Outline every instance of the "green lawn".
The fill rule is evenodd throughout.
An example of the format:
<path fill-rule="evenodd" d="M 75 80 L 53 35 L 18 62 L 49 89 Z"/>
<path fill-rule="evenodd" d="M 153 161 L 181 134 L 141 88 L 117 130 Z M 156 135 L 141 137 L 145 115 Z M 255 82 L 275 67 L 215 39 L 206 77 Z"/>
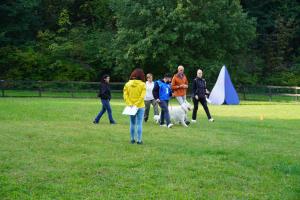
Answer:
<path fill-rule="evenodd" d="M 0 98 L 0 199 L 159 199 L 296 199 L 300 199 L 300 103 L 243 102 L 238 106 L 210 106 L 211 113 L 215 119 L 215 123 L 210 123 L 205 119 L 203 109 L 199 109 L 199 123 L 193 124 L 188 128 L 177 126 L 170 129 L 160 127 L 151 121 L 144 125 L 143 135 L 144 145 L 129 144 L 129 118 L 120 114 L 124 106 L 121 100 L 112 100 L 113 113 L 118 125 L 109 125 L 106 114 L 98 126 L 91 123 L 100 108 L 99 100 L 95 99 L 13 98 Z"/>

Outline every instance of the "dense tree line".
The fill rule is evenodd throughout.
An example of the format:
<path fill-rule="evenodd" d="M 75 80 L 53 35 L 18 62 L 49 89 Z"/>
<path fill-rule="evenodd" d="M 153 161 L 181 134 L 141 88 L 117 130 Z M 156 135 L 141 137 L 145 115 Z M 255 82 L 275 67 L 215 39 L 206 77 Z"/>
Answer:
<path fill-rule="evenodd" d="M 263 1 L 255 0 L 144 0 L 3 0 L 0 4 L 0 79 L 57 80 L 70 80 L 97 81 L 102 73 L 110 73 L 114 81 L 122 81 L 127 80 L 129 72 L 136 67 L 140 67 L 158 77 L 165 72 L 174 72 L 179 64 L 186 66 L 186 72 L 191 78 L 198 67 L 204 68 L 207 79 L 215 80 L 222 65 L 226 64 L 236 84 L 300 85 L 300 2 L 296 0 L 267 0 Z"/>

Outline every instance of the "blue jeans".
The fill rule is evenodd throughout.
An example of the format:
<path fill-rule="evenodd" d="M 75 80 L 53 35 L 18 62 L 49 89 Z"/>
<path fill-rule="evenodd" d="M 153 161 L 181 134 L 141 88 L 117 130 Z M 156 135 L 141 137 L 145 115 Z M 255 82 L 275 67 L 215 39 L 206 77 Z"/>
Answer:
<path fill-rule="evenodd" d="M 137 115 L 131 115 L 130 118 L 130 134 L 131 140 L 135 140 L 135 136 L 136 130 L 137 128 L 137 142 L 141 142 L 142 140 L 142 126 L 143 120 L 145 109 L 146 108 L 139 108 L 136 114 Z"/>
<path fill-rule="evenodd" d="M 169 125 L 170 123 L 170 117 L 168 107 L 168 102 L 170 101 L 166 100 L 161 100 L 159 103 L 159 104 L 161 108 L 161 114 L 160 121 L 160 125 L 163 125 L 164 124 L 164 120 L 166 120 L 166 124 Z"/>
<path fill-rule="evenodd" d="M 108 99 L 101 99 L 102 105 L 102 110 L 99 112 L 94 121 L 97 123 L 98 123 L 104 113 L 107 111 L 110 123 L 115 123 L 115 122 L 112 116 L 112 112 L 110 104 Z"/>

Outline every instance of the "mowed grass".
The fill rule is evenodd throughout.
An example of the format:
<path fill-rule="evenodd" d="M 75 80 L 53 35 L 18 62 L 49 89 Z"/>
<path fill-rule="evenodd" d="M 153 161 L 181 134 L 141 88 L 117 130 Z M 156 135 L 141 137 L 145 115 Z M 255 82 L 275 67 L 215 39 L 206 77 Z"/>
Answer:
<path fill-rule="evenodd" d="M 143 145 L 129 144 L 129 118 L 121 114 L 124 104 L 122 100 L 112 100 L 113 115 L 118 124 L 110 125 L 106 114 L 98 125 L 91 124 L 100 107 L 99 99 L 0 98 L 0 199 L 189 199 L 300 199 L 300 104 L 294 103 L 244 102 L 237 106 L 209 106 L 215 120 L 214 124 L 208 122 L 201 107 L 198 112 L 198 123 L 185 128 L 178 125 L 170 129 L 160 127 L 151 120 L 143 126 Z"/>

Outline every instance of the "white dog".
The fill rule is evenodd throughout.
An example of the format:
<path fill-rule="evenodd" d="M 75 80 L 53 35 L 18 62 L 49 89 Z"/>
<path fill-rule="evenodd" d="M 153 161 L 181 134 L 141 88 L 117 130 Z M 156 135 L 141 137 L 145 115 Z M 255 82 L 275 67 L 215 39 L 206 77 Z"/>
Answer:
<path fill-rule="evenodd" d="M 186 125 L 187 117 L 187 113 L 192 110 L 192 106 L 186 101 L 179 106 L 169 106 L 170 119 L 173 121 L 175 122 L 173 123 L 179 124 L 179 123 L 186 127 L 188 127 L 187 123 Z"/>
<path fill-rule="evenodd" d="M 168 107 L 170 116 L 170 120 L 177 124 L 179 124 L 179 123 L 186 127 L 188 127 L 187 123 L 186 125 L 187 117 L 187 113 L 192 110 L 192 106 L 186 101 L 184 103 L 179 106 L 170 106 Z M 154 116 L 154 120 L 157 122 L 155 123 L 159 123 L 160 118 L 160 114 L 159 116 Z"/>
<path fill-rule="evenodd" d="M 159 123 L 160 119 L 160 115 L 154 115 L 154 117 L 153 118 L 156 123 Z"/>

